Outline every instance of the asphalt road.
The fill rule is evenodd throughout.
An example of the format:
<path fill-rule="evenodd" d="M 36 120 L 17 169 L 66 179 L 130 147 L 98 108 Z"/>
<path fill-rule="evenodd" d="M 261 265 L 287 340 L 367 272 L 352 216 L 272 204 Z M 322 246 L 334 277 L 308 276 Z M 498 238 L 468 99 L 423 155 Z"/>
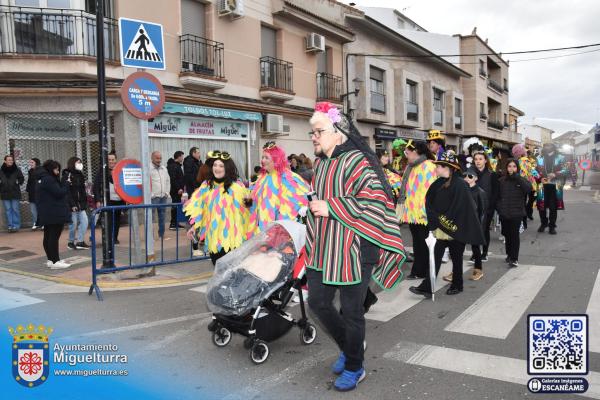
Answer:
<path fill-rule="evenodd" d="M 408 281 L 395 291 L 386 294 L 367 316 L 367 338 L 369 346 L 366 355 L 367 379 L 353 392 L 341 394 L 332 389 L 333 376 L 328 369 L 338 354 L 335 346 L 321 328 L 313 345 L 301 345 L 297 328 L 270 345 L 271 355 L 264 365 L 254 366 L 242 344 L 244 338 L 235 335 L 227 348 L 215 348 L 206 327 L 210 320 L 201 286 L 191 285 L 161 288 L 107 291 L 103 303 L 76 288 L 43 282 L 0 272 L 0 318 L 5 326 L 32 322 L 54 327 L 51 343 L 67 344 L 90 343 L 118 345 L 119 352 L 127 354 L 128 364 L 110 367 L 129 369 L 128 376 L 114 378 L 90 377 L 80 381 L 72 377 L 53 376 L 40 388 L 26 389 L 11 381 L 8 361 L 1 361 L 0 380 L 9 393 L 23 397 L 61 392 L 61 398 L 82 398 L 82 390 L 95 397 L 107 390 L 115 398 L 131 398 L 127 390 L 144 392 L 146 398 L 293 399 L 305 398 L 392 399 L 513 399 L 531 398 L 574 399 L 581 396 L 532 394 L 527 390 L 527 314 L 589 314 L 592 332 L 589 336 L 589 373 L 590 388 L 585 396 L 600 398 L 600 308 L 600 251 L 598 243 L 600 204 L 594 200 L 594 191 L 567 191 L 567 209 L 559 213 L 558 236 L 536 233 L 539 217 L 521 237 L 520 268 L 509 270 L 504 263 L 504 251 L 497 232 L 492 232 L 491 260 L 484 264 L 484 278 L 476 282 L 467 280 L 469 266 L 465 262 L 465 288 L 462 294 L 447 297 L 444 289 L 439 291 L 435 303 L 407 292 Z M 403 238 L 410 245 L 410 235 L 406 229 Z M 12 338 L 5 332 L 6 344 Z M 290 308 L 297 315 L 299 306 Z"/>

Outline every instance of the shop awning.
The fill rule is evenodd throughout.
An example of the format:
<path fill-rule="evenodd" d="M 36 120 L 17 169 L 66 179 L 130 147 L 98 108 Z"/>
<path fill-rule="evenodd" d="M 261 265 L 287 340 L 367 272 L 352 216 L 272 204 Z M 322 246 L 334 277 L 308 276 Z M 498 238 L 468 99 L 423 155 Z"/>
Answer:
<path fill-rule="evenodd" d="M 172 114 L 177 114 L 198 115 L 207 117 L 220 118 L 249 121 L 262 122 L 262 114 L 260 113 L 237 110 L 207 107 L 196 105 L 192 105 L 177 103 L 166 102 L 161 113 Z"/>

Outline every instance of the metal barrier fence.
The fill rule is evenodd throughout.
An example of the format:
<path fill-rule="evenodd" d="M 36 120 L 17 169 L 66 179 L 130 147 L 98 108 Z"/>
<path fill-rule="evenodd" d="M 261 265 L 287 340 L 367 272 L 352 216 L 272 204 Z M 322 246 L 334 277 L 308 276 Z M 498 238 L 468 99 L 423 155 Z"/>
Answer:
<path fill-rule="evenodd" d="M 175 224 L 175 243 L 174 254 L 167 254 L 167 250 L 164 241 L 165 235 L 159 236 L 158 243 L 154 243 L 154 232 L 155 226 L 151 223 L 153 219 L 152 214 L 155 209 L 158 215 L 161 211 L 165 214 L 163 218 L 165 233 L 169 227 L 166 222 L 173 207 L 181 207 L 181 203 L 160 204 L 122 205 L 100 207 L 92 212 L 90 225 L 91 235 L 92 281 L 88 294 L 91 295 L 95 290 L 98 300 L 103 301 L 103 296 L 97 282 L 98 275 L 115 273 L 121 271 L 141 269 L 208 259 L 206 254 L 194 257 L 192 242 L 185 236 L 186 228 L 180 228 L 179 223 Z M 103 224 L 107 224 L 109 229 L 107 240 L 103 245 L 110 246 L 112 258 L 104 261 L 99 269 L 98 265 L 96 243 L 96 226 L 100 216 Z M 115 240 L 120 229 L 121 212 L 127 211 L 129 235 L 128 251 L 124 263 L 122 258 L 118 260 L 115 255 Z M 180 242 L 188 249 L 180 252 Z M 184 231 L 184 237 L 180 240 L 180 231 Z M 143 226 L 140 230 L 140 222 L 143 222 Z M 140 220 L 139 216 L 140 213 L 144 214 Z M 151 234 L 153 239 L 148 240 Z"/>

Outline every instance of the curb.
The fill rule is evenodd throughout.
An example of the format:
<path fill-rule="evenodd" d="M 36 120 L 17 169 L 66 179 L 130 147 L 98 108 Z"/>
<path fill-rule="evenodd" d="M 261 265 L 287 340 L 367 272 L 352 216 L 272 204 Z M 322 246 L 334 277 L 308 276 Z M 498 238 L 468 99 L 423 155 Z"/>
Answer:
<path fill-rule="evenodd" d="M 164 286 L 187 283 L 199 280 L 210 278 L 214 272 L 205 272 L 203 273 L 183 278 L 173 278 L 142 282 L 130 282 L 98 281 L 98 286 L 101 288 L 120 288 L 143 287 L 149 287 Z M 0 271 L 39 279 L 67 285 L 89 287 L 91 286 L 91 281 L 87 281 L 76 279 L 51 276 L 6 268 L 0 266 Z"/>

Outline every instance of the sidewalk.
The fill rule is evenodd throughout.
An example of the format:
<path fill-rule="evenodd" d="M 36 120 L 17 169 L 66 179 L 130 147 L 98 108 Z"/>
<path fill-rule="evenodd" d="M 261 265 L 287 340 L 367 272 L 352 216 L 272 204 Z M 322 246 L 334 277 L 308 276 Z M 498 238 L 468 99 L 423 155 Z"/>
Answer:
<path fill-rule="evenodd" d="M 0 233 L 0 271 L 29 276 L 65 284 L 90 287 L 91 281 L 91 250 L 71 250 L 67 248 L 68 236 L 68 229 L 66 226 L 60 238 L 60 258 L 73 265 L 69 268 L 60 270 L 52 270 L 45 265 L 47 260 L 43 248 L 43 231 L 32 231 L 27 228 L 22 229 L 17 233 Z M 188 283 L 193 283 L 206 279 L 212 275 L 213 266 L 210 260 L 199 260 L 163 266 L 156 266 L 156 275 L 139 278 L 135 277 L 141 270 L 132 270 L 98 276 L 98 283 L 101 288 L 135 287 L 169 285 Z M 177 231 L 166 230 L 164 244 L 164 259 L 175 259 L 177 248 L 179 249 L 178 255 L 180 259 L 189 258 L 191 254 L 190 243 L 185 236 L 185 231 L 181 229 Z M 122 226 L 119 235 L 120 245 L 115 246 L 116 266 L 125 266 L 129 264 L 129 226 Z M 98 269 L 102 264 L 101 230 L 97 228 L 95 235 L 97 242 L 96 256 Z M 160 260 L 160 241 L 155 241 L 156 262 Z M 136 263 L 134 254 L 132 254 L 132 264 Z M 143 248 L 140 255 L 145 259 Z M 86 242 L 90 239 L 88 235 Z"/>

